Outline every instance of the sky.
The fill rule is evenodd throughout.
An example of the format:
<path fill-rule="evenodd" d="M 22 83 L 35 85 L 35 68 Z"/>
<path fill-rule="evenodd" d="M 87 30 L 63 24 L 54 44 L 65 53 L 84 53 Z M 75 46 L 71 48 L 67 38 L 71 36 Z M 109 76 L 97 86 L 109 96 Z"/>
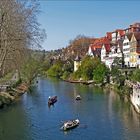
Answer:
<path fill-rule="evenodd" d="M 109 0 L 107 1 L 103 0 L 72 0 L 39 0 L 41 5 L 40 4 L 41 12 L 39 16 L 38 15 L 38 20 L 41 25 L 41 28 L 45 28 L 47 36 L 46 40 L 42 44 L 42 48 L 46 50 L 54 50 L 69 46 L 68 45 L 70 40 L 73 40 L 76 36 L 80 35 L 84 35 L 90 37 L 101 37 L 105 36 L 106 32 L 113 31 L 117 29 L 123 29 L 127 28 L 130 24 L 132 24 L 136 22 L 140 22 L 140 1 L 138 0 Z"/>

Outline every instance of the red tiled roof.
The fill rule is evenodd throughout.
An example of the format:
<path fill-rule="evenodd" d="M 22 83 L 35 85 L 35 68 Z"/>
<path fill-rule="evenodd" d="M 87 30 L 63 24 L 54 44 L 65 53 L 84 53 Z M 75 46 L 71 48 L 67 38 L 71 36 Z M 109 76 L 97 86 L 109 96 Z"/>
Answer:
<path fill-rule="evenodd" d="M 101 37 L 103 38 L 99 38 L 94 41 L 94 43 L 90 45 L 90 46 L 92 50 L 92 51 L 96 51 L 98 49 L 99 50 L 100 48 L 100 51 L 103 45 L 104 44 L 107 51 L 110 51 L 110 42 L 108 38 L 106 37 Z"/>
<path fill-rule="evenodd" d="M 104 44 L 105 46 L 106 51 L 109 52 L 110 52 L 110 44 Z"/>
<path fill-rule="evenodd" d="M 97 38 L 91 38 L 90 41 L 91 44 L 93 44 Z"/>
<path fill-rule="evenodd" d="M 119 32 L 120 36 L 124 36 L 125 32 L 124 30 L 120 29 L 116 31 Z"/>
<path fill-rule="evenodd" d="M 108 52 L 110 51 L 111 44 L 110 40 L 111 42 L 112 37 L 112 33 L 116 33 L 115 32 L 120 34 L 121 37 L 124 37 L 126 35 L 128 38 L 130 40 L 132 36 L 132 33 L 129 32 L 128 34 L 125 34 L 125 30 L 129 30 L 131 28 L 140 28 L 140 23 L 135 23 L 131 25 L 127 28 L 125 29 L 116 29 L 116 30 L 112 32 L 108 32 L 106 33 L 106 37 L 96 38 L 94 38 L 91 42 L 90 46 L 88 47 L 91 47 L 92 52 L 93 51 L 99 50 L 97 51 L 101 50 L 101 49 L 103 45 L 103 43 L 105 47 Z M 140 40 L 140 33 L 138 34 L 134 34 L 136 35 L 136 39 L 139 40 Z M 117 45 L 118 43 L 121 48 L 122 46 L 122 42 L 117 42 Z"/>

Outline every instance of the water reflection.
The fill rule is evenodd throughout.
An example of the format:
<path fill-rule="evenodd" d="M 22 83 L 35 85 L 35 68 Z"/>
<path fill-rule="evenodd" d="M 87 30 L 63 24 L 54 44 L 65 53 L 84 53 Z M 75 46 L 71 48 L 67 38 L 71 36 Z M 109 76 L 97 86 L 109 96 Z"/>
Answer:
<path fill-rule="evenodd" d="M 17 103 L 11 106 L 4 110 L 0 110 L 0 140 L 7 140 L 11 139 L 16 140 L 32 140 L 30 139 L 39 140 L 47 140 L 45 139 L 54 140 L 66 140 L 64 139 L 73 140 L 93 140 L 93 138 L 97 140 L 113 140 L 139 140 L 140 134 L 140 117 L 134 110 L 133 106 L 126 99 L 121 97 L 117 94 L 112 91 L 102 89 L 102 88 L 92 86 L 88 86 L 80 84 L 73 84 L 62 81 L 55 79 L 47 78 L 49 79 L 39 78 L 36 86 L 31 93 L 25 94 L 22 97 Z M 71 130 L 67 132 L 60 131 L 60 127 L 62 126 L 62 122 L 73 119 L 77 119 L 77 117 L 80 121 L 80 125 L 75 129 Z M 54 106 L 48 107 L 48 96 L 52 96 L 57 94 L 58 100 Z M 76 101 L 75 98 L 79 93 L 83 99 L 80 101 Z"/>

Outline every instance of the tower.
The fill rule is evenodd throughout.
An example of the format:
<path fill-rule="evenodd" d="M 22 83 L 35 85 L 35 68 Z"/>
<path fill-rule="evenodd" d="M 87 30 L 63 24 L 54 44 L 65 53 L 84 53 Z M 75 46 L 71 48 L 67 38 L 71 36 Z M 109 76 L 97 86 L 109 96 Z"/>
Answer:
<path fill-rule="evenodd" d="M 78 70 L 78 69 L 81 64 L 81 58 L 77 55 L 74 61 L 74 72 Z"/>

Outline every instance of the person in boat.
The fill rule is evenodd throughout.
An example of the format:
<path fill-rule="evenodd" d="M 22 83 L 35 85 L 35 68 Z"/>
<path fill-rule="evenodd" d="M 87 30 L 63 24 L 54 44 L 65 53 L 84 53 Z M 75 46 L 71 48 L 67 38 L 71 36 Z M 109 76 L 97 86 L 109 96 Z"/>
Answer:
<path fill-rule="evenodd" d="M 63 127 L 61 127 L 64 131 L 70 129 L 71 129 L 79 125 L 79 120 L 77 118 L 76 120 L 72 120 L 68 121 L 65 123 L 64 123 Z"/>
<path fill-rule="evenodd" d="M 49 95 L 48 99 L 51 100 L 51 97 Z"/>
<path fill-rule="evenodd" d="M 81 100 L 81 96 L 79 95 L 77 95 L 76 98 L 76 100 Z"/>

